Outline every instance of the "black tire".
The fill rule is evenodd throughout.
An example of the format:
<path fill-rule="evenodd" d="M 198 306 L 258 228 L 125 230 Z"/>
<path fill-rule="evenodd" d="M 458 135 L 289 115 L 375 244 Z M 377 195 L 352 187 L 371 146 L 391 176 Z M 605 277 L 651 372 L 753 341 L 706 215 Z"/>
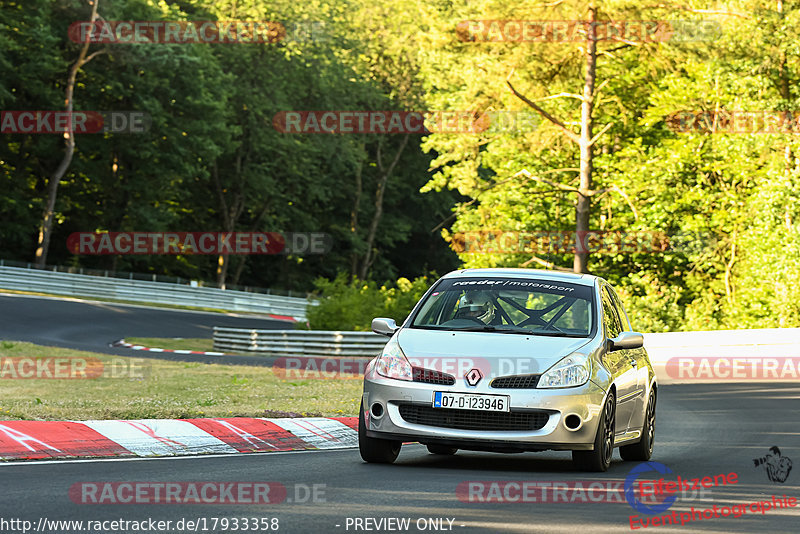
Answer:
<path fill-rule="evenodd" d="M 458 450 L 457 448 L 434 444 L 428 444 L 427 447 L 428 451 L 432 454 L 441 455 L 445 455 L 450 456 L 455 454 Z"/>
<path fill-rule="evenodd" d="M 360 457 L 366 462 L 371 463 L 384 463 L 389 464 L 393 463 L 399 454 L 402 445 L 402 441 L 387 440 L 368 437 L 366 434 L 363 405 L 359 405 L 358 437 Z"/>
<path fill-rule="evenodd" d="M 655 418 L 656 396 L 655 391 L 651 390 L 647 406 L 645 412 L 645 419 L 642 431 L 642 436 L 639 442 L 634 444 L 622 446 L 619 449 L 622 459 L 626 461 L 648 461 L 651 457 L 653 452 L 655 431 Z"/>
<path fill-rule="evenodd" d="M 594 449 L 590 451 L 584 450 L 572 450 L 572 456 L 573 462 L 576 467 L 582 471 L 601 472 L 605 472 L 609 468 L 613 454 L 614 436 L 615 396 L 612 392 L 608 397 L 600 415 L 600 419 L 594 443 Z"/>

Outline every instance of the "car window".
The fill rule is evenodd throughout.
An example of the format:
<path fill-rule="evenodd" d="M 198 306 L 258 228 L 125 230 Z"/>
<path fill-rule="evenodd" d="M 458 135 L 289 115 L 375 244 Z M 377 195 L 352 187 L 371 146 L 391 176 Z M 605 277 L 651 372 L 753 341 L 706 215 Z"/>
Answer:
<path fill-rule="evenodd" d="M 616 310 L 621 321 L 622 329 L 624 331 L 633 331 L 628 317 L 622 305 L 621 301 L 616 292 L 612 288 L 608 287 Z"/>
<path fill-rule="evenodd" d="M 593 292 L 590 286 L 536 279 L 472 278 L 444 279 L 423 301 L 412 321 L 411 327 L 459 330 L 487 327 L 485 331 L 493 331 L 586 337 L 593 333 Z"/>
<path fill-rule="evenodd" d="M 621 323 L 607 287 L 604 286 L 601 291 L 601 298 L 603 313 L 603 320 L 606 331 L 606 336 L 610 338 L 614 338 L 618 336 L 622 330 Z"/>
<path fill-rule="evenodd" d="M 550 312 L 543 314 L 543 318 L 548 321 L 552 321 L 552 326 L 561 329 L 567 329 L 567 330 L 579 328 L 583 325 L 587 324 L 589 320 L 589 301 L 581 299 L 576 299 L 572 302 L 565 303 L 568 305 L 554 309 Z"/>

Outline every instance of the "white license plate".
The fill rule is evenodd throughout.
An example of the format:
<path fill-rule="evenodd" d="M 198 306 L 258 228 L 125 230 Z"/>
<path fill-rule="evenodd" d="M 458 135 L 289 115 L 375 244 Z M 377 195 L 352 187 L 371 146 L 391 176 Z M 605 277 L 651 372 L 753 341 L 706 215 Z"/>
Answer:
<path fill-rule="evenodd" d="M 486 411 L 509 412 L 509 396 L 501 395 L 471 394 L 443 392 L 434 392 L 433 401 L 433 408 L 440 408 L 463 409 Z"/>

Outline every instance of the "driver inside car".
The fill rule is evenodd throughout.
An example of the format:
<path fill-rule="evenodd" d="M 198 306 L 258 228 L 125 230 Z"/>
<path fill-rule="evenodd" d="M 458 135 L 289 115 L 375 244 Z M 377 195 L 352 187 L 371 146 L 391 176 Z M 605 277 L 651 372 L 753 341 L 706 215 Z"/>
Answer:
<path fill-rule="evenodd" d="M 488 294 L 482 291 L 468 291 L 459 299 L 457 312 L 454 318 L 469 319 L 476 320 L 488 325 L 495 318 L 495 311 L 494 306 Z"/>

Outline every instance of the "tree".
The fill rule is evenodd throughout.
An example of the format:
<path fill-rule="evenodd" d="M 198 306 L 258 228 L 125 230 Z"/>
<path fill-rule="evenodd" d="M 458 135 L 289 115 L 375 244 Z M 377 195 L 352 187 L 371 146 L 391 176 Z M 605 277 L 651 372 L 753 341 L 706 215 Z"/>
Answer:
<path fill-rule="evenodd" d="M 556 210 L 530 217 L 536 225 L 532 230 L 563 230 L 563 210 L 560 206 L 567 193 L 575 198 L 572 228 L 576 235 L 572 269 L 577 272 L 588 272 L 588 250 L 584 248 L 586 232 L 592 229 L 591 200 L 614 193 L 625 208 L 635 210 L 629 198 L 618 184 L 606 183 L 604 187 L 594 189 L 595 152 L 598 145 L 604 153 L 619 145 L 624 128 L 612 110 L 605 110 L 601 104 L 618 103 L 626 97 L 617 92 L 622 69 L 634 57 L 653 69 L 659 63 L 647 60 L 656 47 L 645 39 L 633 41 L 625 35 L 613 36 L 610 29 L 620 28 L 620 21 L 641 20 L 636 4 L 628 2 L 608 3 L 602 18 L 594 2 L 585 9 L 583 4 L 560 2 L 543 6 L 526 3 L 511 10 L 499 2 L 487 2 L 454 8 L 449 20 L 473 21 L 532 20 L 571 20 L 576 13 L 589 12 L 585 20 L 566 24 L 566 42 L 491 42 L 493 34 L 502 24 L 479 24 L 463 22 L 457 26 L 459 38 L 439 36 L 437 43 L 446 42 L 445 53 L 430 52 L 432 68 L 427 74 L 434 84 L 446 68 L 450 76 L 458 76 L 461 81 L 433 93 L 433 102 L 455 102 L 479 114 L 514 109 L 514 102 L 507 98 L 504 89 L 540 116 L 543 123 L 537 132 L 505 132 L 500 135 L 485 135 L 474 142 L 467 139 L 457 142 L 440 135 L 432 135 L 424 146 L 441 154 L 434 162 L 439 171 L 427 186 L 426 191 L 450 187 L 473 197 L 470 202 L 457 210 L 460 215 L 467 206 L 480 210 L 481 202 L 488 200 L 487 191 L 510 187 L 514 181 L 534 181 L 538 187 L 529 193 Z M 521 264 L 537 263 L 550 268 L 561 268 L 559 262 L 534 254 Z M 579 113 L 564 102 L 573 99 L 580 102 Z M 593 131 L 598 112 L 603 125 L 598 132 Z M 583 94 L 576 94 L 573 87 L 580 82 Z M 611 142 L 603 142 L 606 132 L 612 137 Z M 574 177 L 559 181 L 558 175 Z M 579 132 L 574 131 L 572 124 L 579 124 Z"/>
<path fill-rule="evenodd" d="M 59 184 L 70 165 L 75 149 L 75 136 L 73 128 L 74 124 L 71 119 L 74 107 L 74 90 L 77 76 L 82 67 L 99 55 L 105 53 L 104 49 L 98 50 L 89 55 L 88 52 L 91 42 L 87 39 L 81 46 L 77 59 L 70 69 L 66 83 L 65 96 L 65 110 L 69 119 L 67 123 L 67 130 L 64 134 L 66 145 L 63 158 L 48 180 L 46 205 L 41 222 L 35 257 L 35 262 L 38 267 L 43 267 L 46 263 L 55 212 L 55 205 Z M 98 18 L 98 10 L 99 0 L 87 0 L 92 7 L 89 23 L 93 25 Z"/>
<path fill-rule="evenodd" d="M 575 215 L 576 248 L 573 269 L 575 273 L 588 273 L 588 252 L 583 245 L 585 241 L 583 238 L 590 229 L 590 219 L 591 197 L 598 193 L 592 190 L 593 160 L 593 148 L 602 133 L 613 124 L 609 122 L 597 136 L 593 136 L 593 115 L 595 104 L 595 87 L 597 56 L 597 9 L 593 1 L 589 6 L 586 32 L 584 89 L 582 95 L 567 94 L 555 95 L 578 98 L 581 103 L 580 136 L 575 133 L 537 104 L 518 92 L 508 79 L 507 83 L 514 95 L 531 107 L 544 118 L 558 127 L 570 141 L 577 143 L 580 148 L 579 178 L 579 188 L 560 186 L 559 189 L 573 191 L 577 195 Z"/>

